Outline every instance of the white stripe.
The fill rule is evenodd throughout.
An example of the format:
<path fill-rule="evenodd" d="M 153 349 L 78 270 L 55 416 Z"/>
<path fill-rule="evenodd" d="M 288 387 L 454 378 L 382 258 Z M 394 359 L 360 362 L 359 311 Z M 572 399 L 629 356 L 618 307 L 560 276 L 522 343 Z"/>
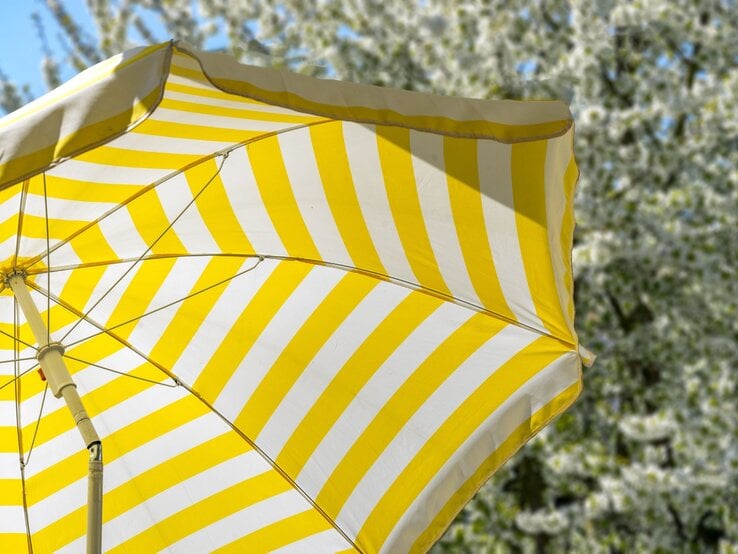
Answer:
<path fill-rule="evenodd" d="M 548 238 L 554 276 L 563 317 L 572 336 L 576 336 L 573 326 L 573 322 L 568 318 L 568 303 L 569 297 L 564 280 L 566 270 L 564 256 L 570 256 L 569 252 L 563 253 L 561 247 L 561 237 L 564 217 L 567 210 L 567 199 L 565 193 L 564 178 L 571 155 L 571 131 L 565 135 L 548 140 L 545 168 L 545 188 Z"/>
<path fill-rule="evenodd" d="M 357 534 L 370 514 L 387 490 L 388 484 L 393 483 L 439 428 L 495 371 L 523 348 L 539 337 L 535 334 L 515 326 L 506 326 L 465 360 L 427 399 L 405 424 L 359 482 L 347 500 L 337 517 L 340 526 L 349 532 Z"/>
<path fill-rule="evenodd" d="M 492 255 L 501 288 L 508 305 L 520 322 L 542 331 L 546 331 L 536 312 L 528 284 L 518 239 L 512 188 L 511 161 L 511 146 L 488 140 L 478 140 L 478 157 L 480 186 L 483 212 Z"/>
<path fill-rule="evenodd" d="M 386 403 L 392 396 L 433 351 L 459 327 L 472 316 L 473 312 L 451 304 L 442 304 L 438 309 L 421 323 L 403 342 L 376 372 L 355 396 L 350 404 L 326 434 L 301 471 L 297 480 L 308 494 L 315 497 L 325 484 L 332 472 Z"/>
<path fill-rule="evenodd" d="M 377 145 L 377 139 L 374 126 L 351 123 L 343 123 L 343 129 L 347 155 L 356 192 L 369 233 L 382 263 L 390 276 L 417 284 L 416 278 L 405 255 L 392 214 L 383 179 L 383 175 Z"/>
<path fill-rule="evenodd" d="M 176 362 L 171 369 L 184 383 L 194 385 L 201 373 L 222 343 L 226 336 L 224 330 L 232 329 L 238 319 L 256 294 L 280 262 L 266 259 L 253 271 L 238 277 L 224 285 L 225 289 L 214 304 L 209 310 L 198 329 Z M 241 271 L 256 264 L 255 259 L 247 259 L 238 271 Z"/>
<path fill-rule="evenodd" d="M 167 137 L 139 133 L 134 129 L 129 132 L 106 144 L 106 146 L 128 150 L 147 152 L 181 154 L 204 155 L 229 147 L 233 143 L 225 141 L 216 141 Z"/>
<path fill-rule="evenodd" d="M 170 173 L 171 169 L 157 169 L 115 166 L 71 159 L 48 170 L 47 175 L 78 181 L 112 185 L 119 184 L 146 185 L 156 182 Z"/>
<path fill-rule="evenodd" d="M 278 141 L 293 194 L 305 224 L 322 260 L 343 264 L 351 265 L 352 261 L 342 240 L 327 200 L 317 165 L 308 127 L 278 135 Z"/>
<path fill-rule="evenodd" d="M 185 77 L 173 74 L 170 73 L 167 77 L 167 83 L 169 83 L 191 87 L 207 91 L 211 91 L 216 90 L 210 83 L 206 83 Z"/>
<path fill-rule="evenodd" d="M 164 98 L 169 99 L 212 106 L 241 110 L 246 112 L 251 111 L 266 113 L 270 114 L 285 115 L 306 116 L 318 118 L 317 116 L 300 112 L 294 110 L 257 102 L 246 98 L 233 95 L 229 95 L 233 100 L 224 99 L 185 93 L 174 91 L 167 91 Z"/>
<path fill-rule="evenodd" d="M 47 206 L 45 203 L 43 195 L 27 194 L 24 214 L 46 219 L 46 210 L 48 206 L 48 216 L 50 220 L 77 221 L 81 223 L 94 220 L 117 205 L 112 203 L 87 201 L 83 199 L 73 200 L 51 197 L 52 191 L 48 191 Z M 54 222 L 50 221 L 50 234 L 54 237 Z"/>
<path fill-rule="evenodd" d="M 245 148 L 238 148 L 230 153 L 221 170 L 221 178 L 234 214 L 236 215 L 244 233 L 257 253 L 284 256 L 287 252 L 282 242 L 272 223 L 260 194 Z"/>
<path fill-rule="evenodd" d="M 6 259 L 10 258 L 14 255 L 17 241 L 16 236 L 10 236 L 0 244 L 0 256 L 2 256 L 2 259 Z M 45 243 L 45 238 L 44 241 L 44 246 L 41 252 L 43 252 L 46 250 Z"/>
<path fill-rule="evenodd" d="M 449 187 L 445 170 L 444 147 L 444 136 L 435 134 L 410 131 L 410 140 L 415 181 L 424 222 L 433 251 L 441 274 L 453 297 L 462 299 L 481 307 L 481 302 L 477 295 L 469 276 L 457 234 L 456 226 L 450 202 Z"/>
<path fill-rule="evenodd" d="M 220 520 L 202 529 L 175 543 L 169 547 L 170 552 L 193 553 L 211 552 L 217 549 L 272 524 L 305 511 L 311 508 L 300 494 L 293 490 L 280 494 L 266 499 Z"/>
<path fill-rule="evenodd" d="M 268 132 L 277 131 L 291 127 L 296 124 L 292 122 L 277 122 L 244 118 L 210 115 L 170 109 L 159 107 L 149 117 L 146 121 L 152 121 L 169 122 L 181 124 L 211 127 L 226 129 L 249 131 L 264 131 Z"/>
<path fill-rule="evenodd" d="M 103 533 L 105 548 L 112 549 L 161 522 L 165 519 L 198 502 L 271 469 L 254 450 L 227 460 L 165 490 L 104 524 Z M 85 536 L 65 546 L 60 552 L 76 553 L 84 550 Z"/>
<path fill-rule="evenodd" d="M 4 444 L 2 449 L 11 448 L 16 452 L 0 452 L 0 479 L 18 479 L 19 495 L 20 498 L 20 489 L 21 485 L 20 481 L 19 458 L 17 451 L 17 445 Z M 4 409 L 0 408 L 0 413 L 1 415 Z M 6 426 L 0 423 L 0 427 Z"/>
<path fill-rule="evenodd" d="M 19 192 L 7 198 L 7 199 L 0 203 L 0 222 L 5 222 L 13 217 L 14 221 L 18 214 L 20 206 L 21 188 L 20 184 L 16 184 Z"/>
<path fill-rule="evenodd" d="M 316 266 L 308 274 L 284 303 L 255 342 L 230 379 L 214 403 L 215 407 L 230 421 L 234 421 L 265 376 L 291 340 L 321 302 L 345 274 L 343 271 Z"/>
<path fill-rule="evenodd" d="M 123 207 L 108 215 L 97 224 L 106 241 L 115 254 L 118 259 L 133 258 L 140 256 L 146 252 L 149 245 L 141 236 L 127 208 Z M 85 243 L 78 238 L 75 242 Z M 144 194 L 152 194 L 151 190 Z M 140 202 L 139 198 L 133 202 Z"/>
<path fill-rule="evenodd" d="M 170 224 L 176 220 L 167 234 L 174 233 L 184 247 L 184 251 L 190 254 L 221 252 L 220 248 L 212 236 L 198 209 L 197 203 L 193 201 L 193 193 L 184 174 L 178 174 L 160 185 L 154 189 Z M 199 198 L 207 199 L 208 191 L 205 182 L 195 184 L 195 195 L 205 187 Z"/>
<path fill-rule="evenodd" d="M 492 414 L 481 424 L 444 465 L 412 503 L 400 519 L 381 548 L 381 552 L 406 552 L 421 533 L 425 530 L 448 501 L 486 460 L 510 435 L 513 431 L 554 398 L 579 379 L 577 354 L 573 352 L 568 352 L 544 368 L 513 394 Z"/>
<path fill-rule="evenodd" d="M 320 533 L 315 534 L 272 551 L 271 554 L 322 554 L 341 551 L 353 548 L 338 532 L 333 529 L 329 529 Z"/>
<path fill-rule="evenodd" d="M 322 347 L 285 396 L 257 438 L 257 442 L 270 456 L 277 457 L 287 441 L 305 416 L 339 371 L 366 339 L 382 322 L 397 305 L 411 293 L 408 289 L 381 282 L 357 305 Z"/>
<path fill-rule="evenodd" d="M 25 535 L 26 533 L 24 514 L 22 506 L 9 505 L 0 505 L 0 533 L 21 533 Z"/>

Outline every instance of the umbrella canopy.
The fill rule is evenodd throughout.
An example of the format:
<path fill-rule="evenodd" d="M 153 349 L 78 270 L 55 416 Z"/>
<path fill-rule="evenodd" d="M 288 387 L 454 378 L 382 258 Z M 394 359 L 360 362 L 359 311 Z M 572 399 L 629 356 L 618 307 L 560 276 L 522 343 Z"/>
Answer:
<path fill-rule="evenodd" d="M 576 170 L 572 149 L 572 120 L 567 107 L 559 102 L 483 101 L 442 97 L 311 78 L 286 72 L 240 65 L 229 58 L 171 43 L 130 51 L 98 65 L 0 121 L 0 271 L 5 282 L 0 301 L 0 551 L 79 552 L 85 544 L 86 457 L 69 411 L 37 373 L 37 358 L 62 356 L 105 449 L 103 548 L 110 551 L 245 552 L 424 551 L 431 546 L 482 483 L 527 440 L 574 401 L 581 389 L 581 358 L 573 323 L 571 251 Z M 22 299 L 26 289 L 41 317 L 32 326 L 30 308 Z"/>

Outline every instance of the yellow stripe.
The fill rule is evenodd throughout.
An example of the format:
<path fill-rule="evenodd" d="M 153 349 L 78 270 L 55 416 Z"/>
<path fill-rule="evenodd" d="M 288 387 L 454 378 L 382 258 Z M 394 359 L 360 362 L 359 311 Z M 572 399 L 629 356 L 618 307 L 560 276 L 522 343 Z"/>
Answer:
<path fill-rule="evenodd" d="M 330 524 L 316 511 L 311 509 L 284 519 L 266 526 L 214 551 L 220 553 L 231 553 L 236 554 L 247 553 L 254 554 L 271 552 L 279 548 L 332 528 Z"/>
<path fill-rule="evenodd" d="M 56 198 L 78 202 L 96 202 L 116 204 L 121 204 L 144 188 L 145 185 L 131 184 L 117 184 L 113 186 L 109 184 L 91 182 L 60 177 L 47 174 L 46 179 L 48 196 Z M 41 177 L 37 175 L 32 181 Z"/>
<path fill-rule="evenodd" d="M 396 127 L 377 127 L 377 144 L 384 181 L 392 214 L 405 254 L 419 284 L 434 291 L 450 296 L 450 292 L 440 272 L 426 229 L 417 190 L 410 151 L 410 137 L 408 129 Z"/>
<path fill-rule="evenodd" d="M 423 533 L 417 538 L 410 551 L 418 554 L 426 552 L 436 542 L 463 507 L 477 491 L 503 463 L 519 450 L 527 441 L 550 422 L 554 418 L 563 412 L 574 402 L 581 390 L 581 383 L 579 382 L 570 386 L 518 427 L 479 467 L 475 472 L 454 494 L 439 512 Z"/>
<path fill-rule="evenodd" d="M 173 228 L 169 226 L 171 222 L 166 213 L 159 199 L 156 188 L 152 188 L 129 203 L 126 207 L 137 230 L 145 244 L 152 247 L 147 251 L 154 254 L 169 253 L 187 253 L 186 249 L 177 236 Z M 144 255 L 143 251 L 138 255 Z"/>
<path fill-rule="evenodd" d="M 170 75 L 173 75 L 195 81 L 206 86 L 212 87 L 213 85 L 203 72 L 201 69 L 193 69 L 177 63 L 179 58 L 183 56 L 183 52 L 175 47 L 174 51 L 173 62 L 170 67 Z"/>
<path fill-rule="evenodd" d="M 397 348 L 442 302 L 437 298 L 418 292 L 411 292 L 377 327 L 356 350 L 315 402 L 292 434 L 275 462 L 292 476 L 298 475 L 327 432 L 366 383 Z"/>
<path fill-rule="evenodd" d="M 344 140 L 342 123 L 338 122 L 310 127 L 310 134 L 317 164 L 330 209 L 340 233 L 355 267 L 382 274 L 386 274 L 372 241 L 364 219 L 354 185 Z"/>
<path fill-rule="evenodd" d="M 320 255 L 304 222 L 292 190 L 292 186 L 286 171 L 279 143 L 276 137 L 270 137 L 248 145 L 246 148 L 263 203 L 276 230 L 289 255 L 293 257 L 317 260 L 321 259 Z"/>
<path fill-rule="evenodd" d="M 250 447 L 234 433 L 228 432 L 198 445 L 151 468 L 136 476 L 131 480 L 105 494 L 103 500 L 104 509 L 103 518 L 104 524 L 162 492 L 222 462 L 249 451 Z M 56 546 L 68 544 L 86 533 L 86 506 L 82 506 L 34 534 L 34 543 L 41 552 L 52 551 Z"/>
<path fill-rule="evenodd" d="M 219 164 L 213 159 L 203 162 L 186 171 L 185 175 L 194 198 L 206 182 L 211 181 L 206 190 L 196 201 L 196 207 L 221 252 L 236 253 L 254 253 L 254 249 L 244 232 L 235 213 L 232 208 L 220 175 L 218 171 Z"/>
<path fill-rule="evenodd" d="M 20 478 L 17 479 L 0 479 L 0 505 L 5 506 L 17 505 L 22 510 L 22 484 Z M 16 447 L 12 450 L 17 453 L 17 440 L 16 443 Z M 20 470 L 18 470 L 18 474 L 20 477 Z M 15 427 L 12 427 L 13 431 L 15 431 Z"/>
<path fill-rule="evenodd" d="M 430 395 L 474 352 L 506 325 L 484 314 L 476 313 L 448 337 L 407 379 L 384 405 L 334 470 L 316 498 L 316 502 L 329 514 L 338 514 L 346 501 L 364 475 L 410 418 Z"/>
<path fill-rule="evenodd" d="M 576 184 L 579 176 L 579 171 L 576 164 L 575 158 L 572 156 L 567 167 L 564 177 L 564 184 L 566 200 L 566 207 L 564 213 L 564 220 L 562 225 L 561 242 L 561 253 L 565 266 L 564 283 L 568 294 L 567 301 L 567 314 L 570 322 L 574 322 L 573 280 L 572 259 L 571 255 L 573 243 L 574 227 L 575 223 L 574 216 L 574 196 Z"/>
<path fill-rule="evenodd" d="M 26 533 L 0 533 L 0 552 L 9 553 L 14 553 L 29 552 L 27 537 Z"/>
<path fill-rule="evenodd" d="M 558 343 L 547 337 L 541 337 L 526 347 L 497 369 L 470 395 L 457 408 L 432 435 L 395 480 L 375 506 L 358 534 L 359 543 L 367 546 L 369 550 L 379 550 L 398 521 L 421 492 L 474 431 L 526 382 L 541 370 L 568 351 Z"/>
<path fill-rule="evenodd" d="M 269 133 L 262 131 L 252 130 L 230 129 L 213 126 L 206 126 L 183 123 L 147 119 L 135 128 L 132 132 L 134 134 L 138 133 L 148 135 L 184 139 L 191 139 L 232 143 L 237 144 Z"/>
<path fill-rule="evenodd" d="M 572 339 L 563 316 L 552 265 L 548 239 L 545 185 L 545 168 L 547 145 L 546 141 L 513 144 L 511 158 L 512 184 L 516 223 L 525 272 L 537 314 L 550 334 L 571 345 Z"/>
<path fill-rule="evenodd" d="M 214 354 L 210 358 L 192 388 L 209 402 L 213 403 L 246 355 L 274 316 L 310 271 L 313 266 L 297 262 L 280 262 L 248 304 L 236 321 L 230 327 Z"/>
<path fill-rule="evenodd" d="M 49 237 L 51 245 L 66 238 L 84 226 L 88 222 L 80 221 L 54 219 L 52 217 L 49 221 Z M 25 214 L 23 221 L 23 228 L 22 232 L 23 238 L 34 239 L 42 239 L 45 241 L 47 236 L 46 227 L 46 219 L 44 215 L 40 216 Z M 53 252 L 52 254 L 52 263 L 53 261 Z"/>
<path fill-rule="evenodd" d="M 234 422 L 237 427 L 250 437 L 257 437 L 292 386 L 315 356 L 345 319 L 376 285 L 379 281 L 356 273 L 346 273 L 342 279 L 321 302 L 302 326 L 283 349 L 279 356 L 249 399 Z"/>
<path fill-rule="evenodd" d="M 275 471 L 271 470 L 222 490 L 203 500 L 185 507 L 177 513 L 160 521 L 148 529 L 110 550 L 109 553 L 152 552 L 162 550 L 176 542 L 201 529 L 243 509 L 288 490 L 291 485 Z"/>
<path fill-rule="evenodd" d="M 19 379 L 22 384 L 18 393 L 18 399 L 22 402 L 43 391 L 44 383 L 35 369 Z M 14 402 L 16 398 L 16 391 L 14 385 L 10 384 L 0 390 L 0 401 L 7 401 Z M 2 429 L 6 428 L 0 426 L 0 452 L 4 452 L 6 448 L 10 446 L 12 452 L 17 452 L 17 443 L 14 438 L 12 443 L 5 443 Z M 14 379 L 13 373 L 0 376 L 0 386 Z M 2 371 L 12 371 L 12 364 L 2 364 L 7 368 Z M 15 427 L 8 427 L 8 429 L 15 429 Z M 42 315 L 45 321 L 45 315 Z M 30 365 L 25 367 L 31 367 Z"/>
<path fill-rule="evenodd" d="M 74 160 L 105 165 L 115 167 L 125 167 L 178 170 L 196 162 L 203 155 L 190 154 L 164 153 L 120 148 L 109 146 L 101 146 L 76 157 Z M 86 198 L 86 196 L 81 196 L 74 199 Z"/>
<path fill-rule="evenodd" d="M 450 201 L 456 230 L 467 270 L 473 286 L 484 308 L 516 322 L 515 315 L 510 309 L 502 291 L 490 248 L 483 212 L 480 188 L 478 157 L 478 145 L 476 140 L 445 137 L 444 142 L 445 169 L 447 174 Z"/>
<path fill-rule="evenodd" d="M 0 452 L 11 452 L 16 453 L 18 452 L 17 433 L 17 428 L 14 426 L 0 426 Z M 8 388 L 13 388 L 12 384 Z"/>

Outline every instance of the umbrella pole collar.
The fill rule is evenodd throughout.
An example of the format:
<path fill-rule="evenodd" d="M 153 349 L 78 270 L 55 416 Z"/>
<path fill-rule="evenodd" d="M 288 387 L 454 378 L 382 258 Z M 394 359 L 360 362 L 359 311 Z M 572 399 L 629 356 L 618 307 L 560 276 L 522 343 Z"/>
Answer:
<path fill-rule="evenodd" d="M 5 283 L 12 291 L 39 345 L 36 356 L 51 390 L 56 398 L 62 397 L 67 405 L 81 434 L 89 453 L 88 482 L 87 554 L 97 554 L 101 552 L 102 538 L 102 523 L 103 465 L 101 441 L 85 409 L 75 384 L 63 360 L 64 348 L 61 343 L 51 341 L 49 331 L 29 293 L 25 280 L 26 275 L 21 270 L 5 275 Z"/>

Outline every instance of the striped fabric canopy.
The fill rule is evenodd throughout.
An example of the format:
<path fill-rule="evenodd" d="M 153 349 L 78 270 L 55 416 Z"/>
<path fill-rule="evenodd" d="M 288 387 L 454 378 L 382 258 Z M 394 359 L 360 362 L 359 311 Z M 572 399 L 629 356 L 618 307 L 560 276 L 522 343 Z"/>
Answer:
<path fill-rule="evenodd" d="M 124 53 L 85 72 L 53 92 L 0 120 L 0 273 L 22 272 L 53 339 L 65 345 L 64 357 L 105 447 L 103 547 L 110 552 L 399 552 L 427 550 L 486 479 L 528 439 L 573 402 L 581 389 L 579 345 L 573 327 L 571 251 L 576 168 L 572 151 L 572 120 L 563 103 L 466 100 L 315 79 L 275 70 L 243 66 L 226 57 L 169 43 Z M 0 295 L 0 552 L 81 552 L 85 544 L 86 456 L 71 416 L 36 372 L 37 344 L 7 285 Z"/>

